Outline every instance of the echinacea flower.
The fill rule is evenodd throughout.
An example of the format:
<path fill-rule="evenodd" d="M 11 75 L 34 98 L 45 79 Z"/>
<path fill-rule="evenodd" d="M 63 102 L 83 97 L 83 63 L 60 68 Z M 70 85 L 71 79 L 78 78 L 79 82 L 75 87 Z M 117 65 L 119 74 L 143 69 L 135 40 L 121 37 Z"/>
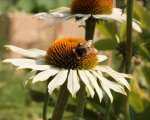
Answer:
<path fill-rule="evenodd" d="M 28 79 L 33 79 L 32 82 L 33 83 L 41 81 L 45 81 L 52 77 L 52 79 L 49 83 L 48 86 L 48 90 L 50 94 L 57 88 L 65 83 L 67 83 L 67 87 L 72 96 L 75 97 L 80 88 L 80 84 L 81 82 L 85 83 L 87 94 L 93 97 L 96 91 L 97 95 L 98 94 L 100 102 L 101 101 L 104 95 L 104 91 L 106 92 L 112 102 L 113 101 L 113 97 L 111 91 L 112 90 L 119 93 L 126 95 L 124 88 L 125 87 L 130 90 L 130 86 L 127 81 L 126 78 L 130 78 L 131 76 L 127 74 L 119 73 L 115 71 L 111 68 L 109 66 L 101 65 L 97 65 L 108 58 L 104 55 L 98 55 L 97 50 L 91 45 L 91 41 L 86 42 L 85 40 L 77 38 L 63 38 L 58 40 L 57 40 L 49 46 L 49 48 L 45 51 L 37 49 L 30 49 L 26 50 L 15 46 L 10 45 L 6 45 L 6 47 L 14 52 L 24 56 L 28 58 L 20 58 L 6 59 L 2 62 L 10 63 L 18 67 L 18 69 L 28 69 L 32 71 L 26 76 L 25 81 L 25 85 L 30 80 Z M 102 74 L 105 73 L 113 78 L 113 81 L 108 79 Z"/>
<path fill-rule="evenodd" d="M 59 18 L 53 22 L 52 21 L 49 25 L 51 26 L 59 23 L 70 19 L 75 18 L 83 23 L 85 21 L 90 18 L 92 18 L 96 20 L 96 21 L 103 20 L 114 20 L 122 23 L 126 22 L 126 14 L 123 13 L 121 9 L 113 7 L 113 0 L 73 0 L 71 8 L 66 7 L 62 7 L 52 10 L 51 9 L 48 13 L 46 12 L 42 12 L 34 15 L 34 17 L 38 18 L 39 19 L 44 19 L 55 18 Z M 142 31 L 139 25 L 140 24 L 137 20 L 133 19 L 133 29 L 134 29 L 139 32 L 143 32 Z"/>

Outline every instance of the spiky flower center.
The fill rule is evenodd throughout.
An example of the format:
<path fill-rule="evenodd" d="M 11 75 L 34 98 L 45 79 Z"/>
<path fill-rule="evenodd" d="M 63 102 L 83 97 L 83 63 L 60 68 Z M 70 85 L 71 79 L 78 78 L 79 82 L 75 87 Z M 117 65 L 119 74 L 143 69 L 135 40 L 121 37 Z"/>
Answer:
<path fill-rule="evenodd" d="M 93 14 L 91 15 L 100 14 L 111 14 L 112 12 L 113 5 L 113 1 L 111 0 L 73 0 L 71 9 L 72 11 L 72 13 L 77 14 Z"/>
<path fill-rule="evenodd" d="M 95 48 L 93 46 L 88 48 L 87 46 L 79 47 L 86 42 L 85 40 L 77 38 L 63 38 L 58 40 L 57 40 L 48 48 L 46 57 L 45 58 L 48 64 L 51 65 L 61 68 L 70 69 L 91 69 L 95 67 L 98 63 L 97 53 L 91 51 Z"/>

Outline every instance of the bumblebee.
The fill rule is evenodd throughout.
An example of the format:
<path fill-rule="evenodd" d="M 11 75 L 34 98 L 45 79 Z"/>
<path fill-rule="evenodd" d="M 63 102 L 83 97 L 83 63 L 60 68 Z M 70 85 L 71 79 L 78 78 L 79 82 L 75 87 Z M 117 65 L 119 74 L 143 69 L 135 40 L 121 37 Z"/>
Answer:
<path fill-rule="evenodd" d="M 77 58 L 78 59 L 80 59 L 90 54 L 96 54 L 97 52 L 97 50 L 96 49 L 91 47 L 92 43 L 92 40 L 91 40 L 87 41 L 88 42 L 78 44 L 78 45 L 74 50 L 73 48 L 73 52 Z"/>

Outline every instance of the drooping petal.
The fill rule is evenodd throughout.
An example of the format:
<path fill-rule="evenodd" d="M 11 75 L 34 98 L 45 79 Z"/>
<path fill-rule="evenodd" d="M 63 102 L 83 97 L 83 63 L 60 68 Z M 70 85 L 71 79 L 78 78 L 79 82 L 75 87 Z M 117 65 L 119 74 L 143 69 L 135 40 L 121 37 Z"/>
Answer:
<path fill-rule="evenodd" d="M 100 87 L 97 82 L 97 80 L 90 72 L 86 70 L 85 72 L 87 76 L 93 85 L 98 95 L 100 102 L 102 101 L 103 96 L 102 91 Z"/>
<path fill-rule="evenodd" d="M 113 97 L 109 87 L 104 81 L 101 76 L 101 75 L 96 72 L 92 70 L 91 72 L 100 80 L 100 83 L 102 87 L 109 97 L 112 104 L 113 100 Z"/>
<path fill-rule="evenodd" d="M 111 14 L 106 15 L 108 14 L 104 15 L 106 14 L 99 15 L 93 15 L 94 18 L 98 19 L 111 20 L 115 20 L 122 23 L 127 21 L 127 18 L 125 14 L 122 14 L 122 13 L 121 9 L 117 8 L 113 8 L 113 10 L 112 14 Z M 132 21 L 133 25 L 134 26 L 132 26 L 134 30 L 135 30 L 140 33 L 142 32 L 140 25 L 139 27 L 139 22 L 137 22 L 137 21 L 133 19 L 133 23 Z"/>
<path fill-rule="evenodd" d="M 42 53 L 38 51 L 38 52 L 34 50 L 35 51 L 30 50 L 26 50 L 12 45 L 6 45 L 5 47 L 9 49 L 18 54 L 22 55 L 26 57 L 35 58 L 43 58 L 46 56 L 43 56 L 43 53 L 41 54 Z"/>
<path fill-rule="evenodd" d="M 25 87 L 28 82 L 28 80 L 32 79 L 36 74 L 37 71 L 36 70 L 32 70 L 31 72 L 26 75 L 23 81 L 23 84 Z"/>
<path fill-rule="evenodd" d="M 61 85 L 65 82 L 67 78 L 68 70 L 62 70 L 62 71 L 58 73 L 55 77 L 48 85 L 48 90 L 50 94 L 54 91 L 53 90 Z"/>
<path fill-rule="evenodd" d="M 107 56 L 103 55 L 97 55 L 98 59 L 98 62 L 102 62 L 106 60 L 107 58 Z"/>
<path fill-rule="evenodd" d="M 104 72 L 110 75 L 117 76 L 121 78 L 123 77 L 124 78 L 129 78 L 133 77 L 129 74 L 120 73 L 112 69 L 112 68 L 108 66 L 104 66 L 100 65 L 102 66 L 98 66 L 94 69 L 101 71 L 102 72 Z"/>
<path fill-rule="evenodd" d="M 108 66 L 98 66 L 95 68 L 99 71 L 104 72 L 108 74 L 112 77 L 115 79 L 113 80 L 115 80 L 119 83 L 125 86 L 130 90 L 130 86 L 126 79 L 124 78 L 131 78 L 131 75 L 127 74 L 119 73 L 115 71 L 111 68 Z"/>
<path fill-rule="evenodd" d="M 66 16 L 54 21 L 54 22 L 49 23 L 49 26 L 53 26 L 60 23 L 65 21 L 76 17 L 77 16 L 85 16 L 81 14 L 74 14 L 76 15 L 72 15 Z"/>
<path fill-rule="evenodd" d="M 45 12 L 38 13 L 33 16 L 33 17 L 41 20 L 45 20 L 51 18 L 64 17 L 71 15 L 70 8 L 64 7 L 59 7 L 61 8 L 54 9 L 49 11 L 49 13 Z"/>
<path fill-rule="evenodd" d="M 81 79 L 84 83 L 88 89 L 90 93 L 91 97 L 95 96 L 94 95 L 94 91 L 91 86 L 89 82 L 89 80 L 84 71 L 85 70 L 78 70 L 79 75 Z"/>
<path fill-rule="evenodd" d="M 101 81 L 105 84 L 111 89 L 119 93 L 126 95 L 126 93 L 123 87 L 119 84 L 109 80 L 106 78 L 102 76 L 100 71 L 96 72 L 101 74 L 100 75 L 99 77 Z"/>
<path fill-rule="evenodd" d="M 75 70 L 70 70 L 68 78 L 68 82 L 67 87 L 70 92 L 71 93 L 73 97 L 75 97 L 77 92 L 80 88 L 79 79 L 78 81 L 77 71 Z"/>
<path fill-rule="evenodd" d="M 124 78 L 117 77 L 112 75 L 113 78 L 119 83 L 124 86 L 129 90 L 131 90 L 130 86 L 126 79 Z"/>
<path fill-rule="evenodd" d="M 49 69 L 47 70 L 46 70 L 37 74 L 33 79 L 32 83 L 34 83 L 40 81 L 44 81 L 48 79 L 50 77 L 58 73 L 60 70 L 56 69 Z"/>
<path fill-rule="evenodd" d="M 53 68 L 49 65 L 36 65 L 24 64 L 26 65 L 19 66 L 18 69 L 26 69 L 39 70 L 40 71 L 47 70 Z"/>
<path fill-rule="evenodd" d="M 6 63 L 10 63 L 16 66 L 20 66 L 26 64 L 32 64 L 36 65 L 40 64 L 44 64 L 46 63 L 42 60 L 26 59 L 24 58 L 15 58 L 11 59 L 6 59 L 2 62 Z"/>

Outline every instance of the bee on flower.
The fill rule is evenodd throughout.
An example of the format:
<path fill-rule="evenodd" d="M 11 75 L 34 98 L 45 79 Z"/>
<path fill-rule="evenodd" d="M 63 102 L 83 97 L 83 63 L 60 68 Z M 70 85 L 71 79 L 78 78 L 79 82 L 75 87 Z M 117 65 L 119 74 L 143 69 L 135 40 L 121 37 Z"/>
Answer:
<path fill-rule="evenodd" d="M 32 80 L 32 83 L 40 82 L 48 80 L 49 78 L 53 76 L 53 79 L 49 82 L 48 86 L 48 90 L 50 94 L 57 88 L 62 85 L 66 83 L 67 84 L 67 88 L 70 93 L 72 97 L 76 97 L 76 95 L 80 88 L 80 83 L 82 82 L 85 84 L 86 88 L 85 88 L 88 95 L 92 96 L 93 98 L 96 92 L 98 96 L 101 103 L 103 96 L 104 98 L 104 94 L 103 90 L 108 95 L 112 103 L 113 97 L 111 91 L 112 90 L 119 93 L 126 95 L 125 88 L 125 87 L 130 90 L 130 86 L 126 79 L 127 78 L 131 78 L 131 75 L 122 73 L 119 73 L 112 69 L 111 67 L 103 65 L 99 65 L 99 64 L 107 59 L 108 58 L 104 55 L 99 55 L 97 51 L 92 44 L 92 41 L 87 41 L 82 39 L 76 38 L 63 38 L 58 40 L 57 40 L 50 45 L 46 51 L 41 50 L 37 49 L 30 49 L 26 50 L 15 46 L 10 45 L 6 45 L 6 48 L 10 49 L 12 51 L 25 57 L 26 58 L 19 58 L 5 59 L 3 62 L 12 64 L 20 69 L 29 69 L 30 71 L 25 78 L 24 82 L 25 86 L 27 84 L 29 80 Z M 107 74 L 113 78 L 113 81 L 105 77 L 103 73 Z"/>

